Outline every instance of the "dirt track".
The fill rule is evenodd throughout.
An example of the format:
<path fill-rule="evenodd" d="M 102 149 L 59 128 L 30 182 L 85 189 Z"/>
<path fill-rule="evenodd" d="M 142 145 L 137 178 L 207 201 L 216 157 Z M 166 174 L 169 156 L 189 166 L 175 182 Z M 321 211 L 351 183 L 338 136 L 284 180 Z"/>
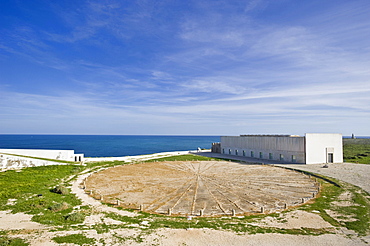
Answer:
<path fill-rule="evenodd" d="M 148 212 L 164 214 L 217 216 L 222 215 L 270 212 L 301 204 L 312 198 L 319 188 L 314 179 L 300 173 L 266 165 L 246 165 L 222 161 L 192 162 L 157 162 L 126 165 L 107 169 L 91 175 L 86 182 L 86 190 L 93 190 L 92 196 L 100 199 L 101 195 L 105 201 L 115 203 L 119 200 L 120 205 L 126 208 L 143 209 Z"/>

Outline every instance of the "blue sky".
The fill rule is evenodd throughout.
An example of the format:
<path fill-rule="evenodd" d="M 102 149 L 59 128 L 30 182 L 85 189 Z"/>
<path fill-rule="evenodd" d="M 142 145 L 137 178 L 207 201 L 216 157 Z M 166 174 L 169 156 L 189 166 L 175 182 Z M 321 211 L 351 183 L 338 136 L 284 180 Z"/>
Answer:
<path fill-rule="evenodd" d="M 179 0 L 97 1 L 1 0 L 0 7 L 0 133 L 7 134 L 133 134 L 228 135 L 270 133 L 302 135 L 306 132 L 333 132 L 370 136 L 370 0 L 265 0 L 185 1 Z"/>

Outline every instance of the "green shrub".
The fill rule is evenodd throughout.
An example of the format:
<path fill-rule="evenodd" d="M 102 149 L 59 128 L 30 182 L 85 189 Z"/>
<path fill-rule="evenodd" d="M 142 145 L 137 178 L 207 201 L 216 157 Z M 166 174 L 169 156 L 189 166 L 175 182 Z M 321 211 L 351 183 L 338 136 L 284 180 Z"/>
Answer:
<path fill-rule="evenodd" d="M 15 238 L 11 238 L 13 239 L 6 237 L 8 236 L 1 236 L 0 239 L 0 246 L 25 246 L 29 244 L 25 243 L 23 239 Z"/>
<path fill-rule="evenodd" d="M 49 207 L 49 210 L 53 211 L 51 212 L 56 212 L 64 210 L 69 208 L 69 204 L 65 202 L 61 202 L 63 203 L 57 203 Z"/>
<path fill-rule="evenodd" d="M 71 235 L 56 237 L 53 238 L 54 241 L 60 244 L 65 243 L 71 243 L 79 245 L 94 245 L 95 243 L 95 239 L 91 238 L 87 238 L 87 237 L 81 234 L 73 234 Z"/>
<path fill-rule="evenodd" d="M 53 192 L 58 194 L 67 195 L 69 194 L 69 190 L 65 187 L 61 185 L 59 185 L 57 186 L 51 190 Z"/>
<path fill-rule="evenodd" d="M 65 217 L 65 218 L 67 221 L 76 222 L 83 222 L 85 217 L 83 214 L 79 213 L 72 213 L 74 214 L 70 214 Z"/>

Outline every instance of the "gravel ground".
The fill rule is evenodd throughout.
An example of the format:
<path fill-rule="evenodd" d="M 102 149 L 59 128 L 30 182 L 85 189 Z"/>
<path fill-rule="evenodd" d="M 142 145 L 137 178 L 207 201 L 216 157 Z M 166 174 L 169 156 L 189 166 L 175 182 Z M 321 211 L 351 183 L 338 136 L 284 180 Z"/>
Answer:
<path fill-rule="evenodd" d="M 343 163 L 338 164 L 328 164 L 328 168 L 323 168 L 323 164 L 296 165 L 289 164 L 279 165 L 275 166 L 280 166 L 302 170 L 316 173 L 324 175 L 330 177 L 335 178 L 360 187 L 369 193 L 370 193 L 370 184 L 369 180 L 370 174 L 370 165 L 363 164 Z"/>
<path fill-rule="evenodd" d="M 277 163 L 272 161 L 246 157 L 229 155 L 224 155 L 215 153 L 207 152 L 203 152 L 201 153 L 193 153 L 204 156 L 220 158 L 233 159 L 241 161 L 250 162 L 262 163 L 269 164 L 274 164 L 275 166 L 279 166 L 302 170 L 311 172 L 338 179 L 357 186 L 361 188 L 370 193 L 370 184 L 369 180 L 370 174 L 370 165 L 362 164 L 346 163 L 332 164 L 328 164 L 328 168 L 323 168 L 324 164 L 291 164 Z"/>

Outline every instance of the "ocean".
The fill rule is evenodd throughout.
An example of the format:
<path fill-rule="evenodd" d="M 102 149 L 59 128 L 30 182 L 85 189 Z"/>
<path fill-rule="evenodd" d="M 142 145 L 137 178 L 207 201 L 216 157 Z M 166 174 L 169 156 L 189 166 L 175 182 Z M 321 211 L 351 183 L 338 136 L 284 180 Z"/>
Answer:
<path fill-rule="evenodd" d="M 210 149 L 213 142 L 220 142 L 220 136 L 179 136 L 129 135 L 11 135 L 5 134 L 0 136 L 0 148 L 17 149 L 50 149 L 73 150 L 78 154 L 83 154 L 87 157 L 111 157 L 130 156 L 156 153 L 163 152 L 177 151 L 196 150 L 198 147 L 206 149 Z"/>

